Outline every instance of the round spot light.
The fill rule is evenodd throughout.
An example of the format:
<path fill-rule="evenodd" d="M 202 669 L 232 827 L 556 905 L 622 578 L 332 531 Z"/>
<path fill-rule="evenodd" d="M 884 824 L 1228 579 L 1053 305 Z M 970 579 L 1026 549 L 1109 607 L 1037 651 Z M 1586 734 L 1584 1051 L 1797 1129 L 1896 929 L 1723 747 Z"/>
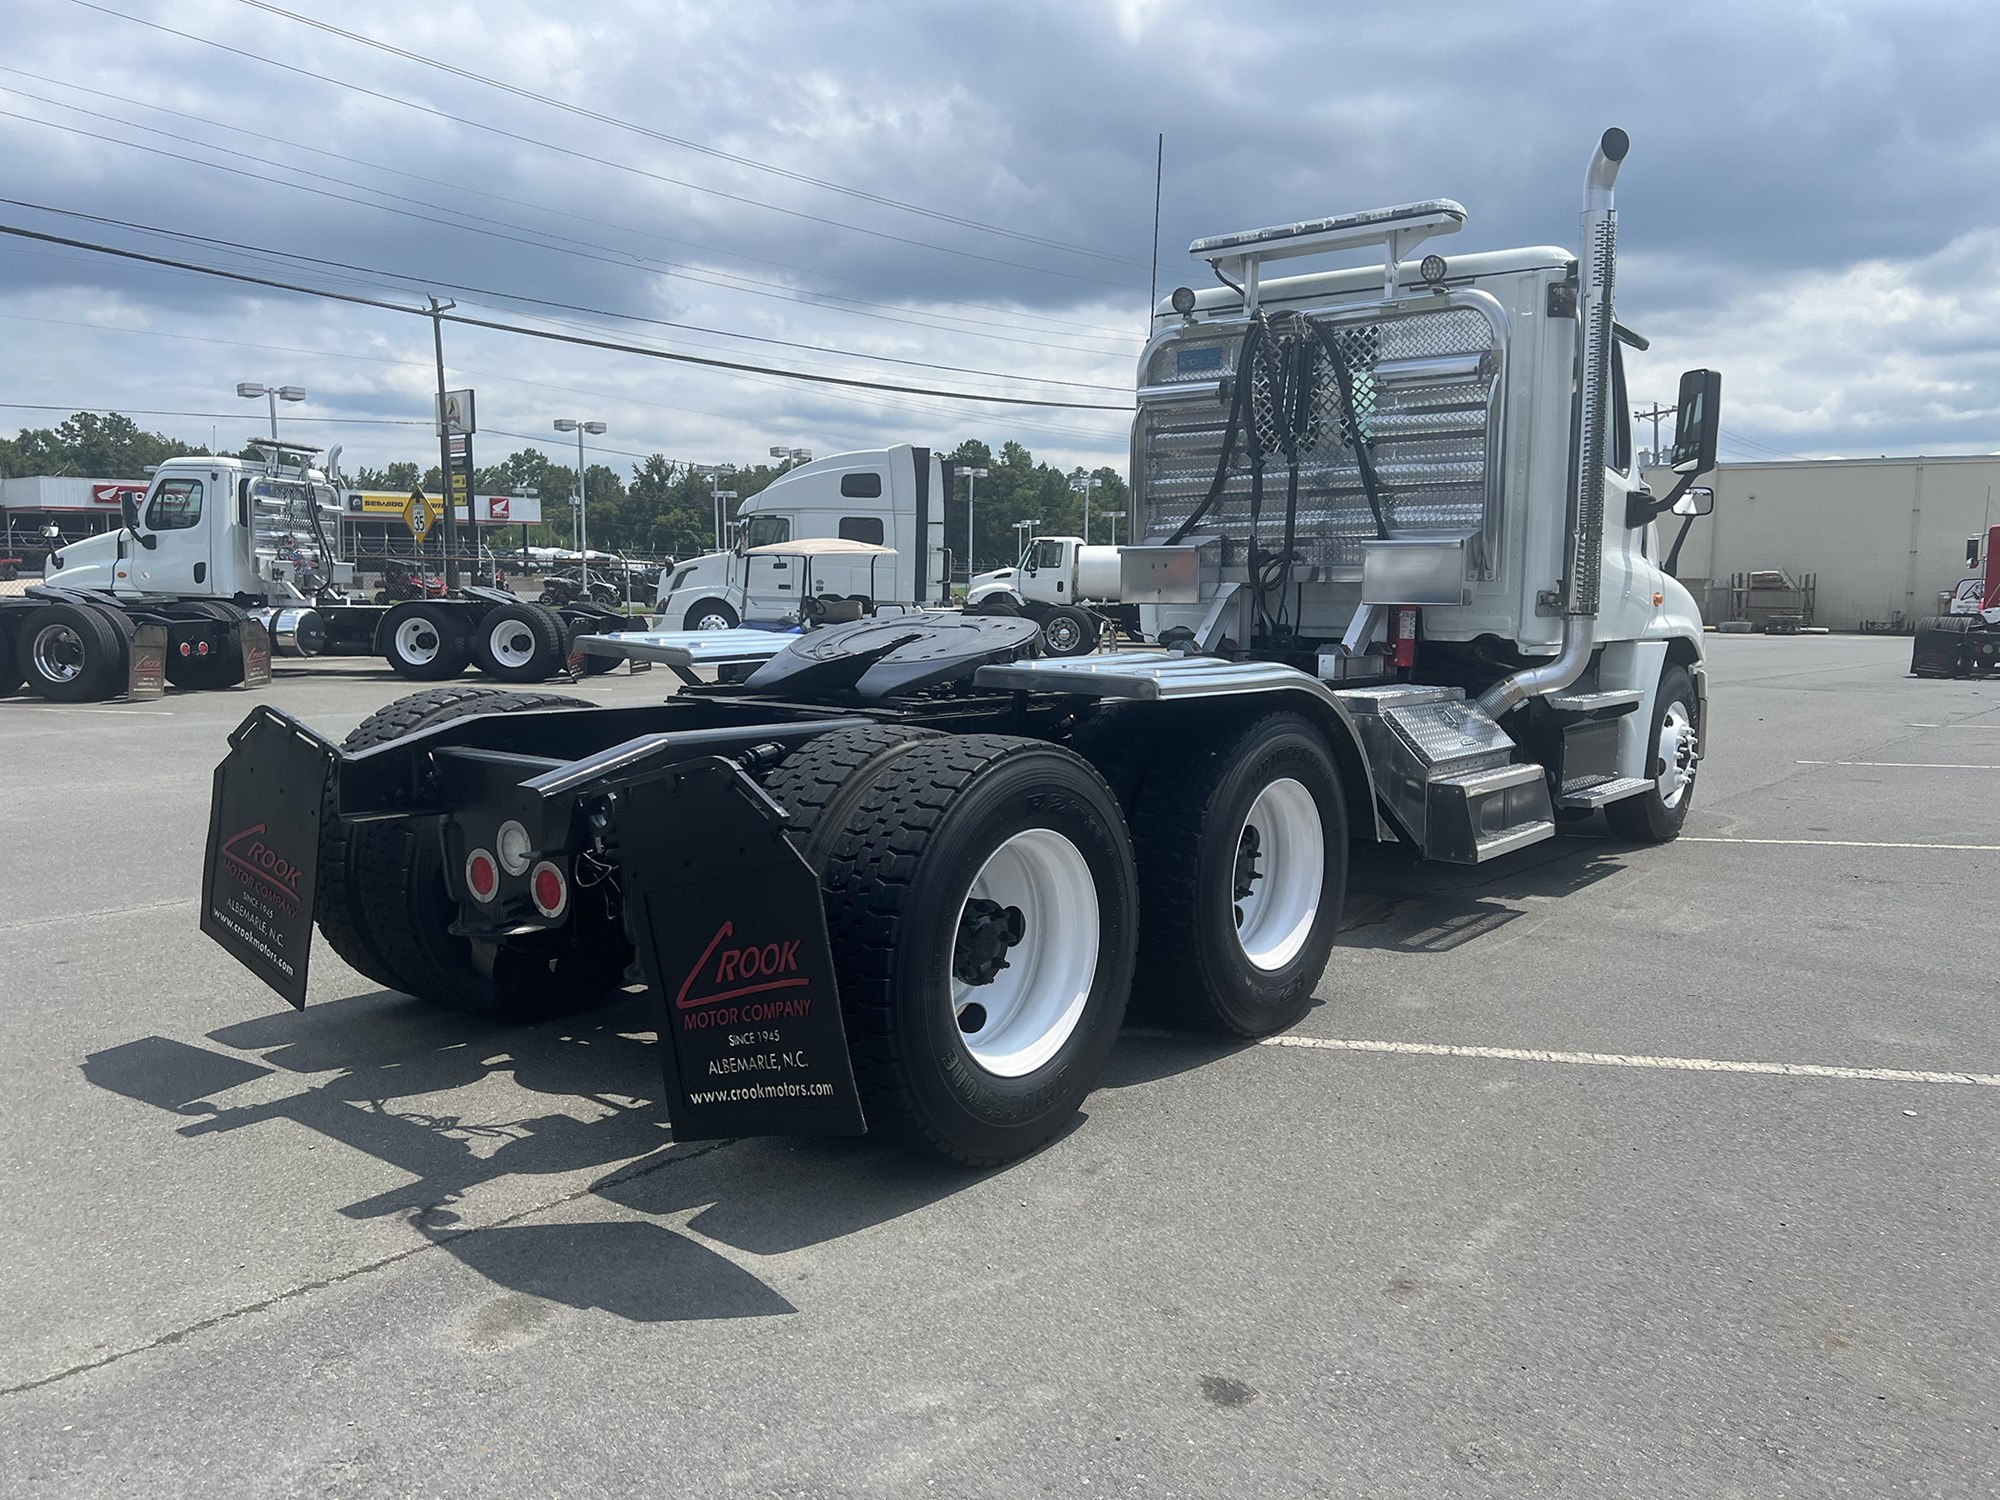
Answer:
<path fill-rule="evenodd" d="M 1447 275 L 1448 267 L 1445 258 L 1434 253 L 1425 255 L 1419 264 L 1419 271 L 1422 278 L 1426 283 L 1435 286 L 1441 284 Z"/>
<path fill-rule="evenodd" d="M 507 874 L 517 877 L 526 873 L 533 855 L 532 841 L 524 825 L 517 821 L 511 820 L 502 824 L 496 834 L 495 851 L 500 864 Z"/>

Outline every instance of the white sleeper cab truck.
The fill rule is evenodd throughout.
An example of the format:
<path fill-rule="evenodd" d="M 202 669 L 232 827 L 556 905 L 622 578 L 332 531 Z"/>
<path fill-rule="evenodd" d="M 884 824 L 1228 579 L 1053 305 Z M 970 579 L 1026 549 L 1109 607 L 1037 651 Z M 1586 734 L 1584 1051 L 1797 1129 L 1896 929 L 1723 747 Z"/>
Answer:
<path fill-rule="evenodd" d="M 951 466 L 926 447 L 903 446 L 839 454 L 791 468 L 740 506 L 732 549 L 691 558 L 661 576 L 653 625 L 660 630 L 726 630 L 747 623 L 796 622 L 805 598 L 866 600 L 875 605 L 936 608 L 950 604 L 949 561 L 944 545 L 944 503 L 950 492 Z M 877 566 L 862 555 L 823 554 L 809 569 L 777 544 L 828 537 L 894 550 L 896 558 Z"/>
<path fill-rule="evenodd" d="M 1444 200 L 1220 237 L 1193 246 L 1223 288 L 1174 293 L 1143 356 L 1133 442 L 1138 541 L 1119 549 L 1118 596 L 1139 609 L 1151 645 L 1066 659 L 1044 656 L 1034 620 L 949 610 L 855 617 L 790 633 L 700 629 L 585 639 L 587 650 L 667 662 L 697 678 L 657 705 L 608 708 L 473 688 L 418 694 L 367 719 L 339 746 L 266 706 L 245 720 L 217 774 L 201 909 L 203 929 L 293 1003 L 304 1003 L 313 929 L 369 980 L 413 995 L 518 1016 L 555 1015 L 616 988 L 636 959 L 657 1000 L 665 1106 L 676 1138 L 874 1130 L 962 1164 L 998 1164 L 1042 1147 L 1066 1128 L 1109 1057 L 1130 1004 L 1167 1023 L 1256 1038 L 1294 1026 L 1342 971 L 1335 949 L 1352 842 L 1402 844 L 1426 859 L 1479 864 L 1554 837 L 1558 815 L 1603 813 L 1614 835 L 1642 844 L 1675 838 L 1690 810 L 1707 723 L 1701 636 L 1690 598 L 1660 569 L 1656 520 L 1683 497 L 1647 493 L 1633 468 L 1620 350 L 1640 343 L 1616 324 L 1614 182 L 1627 140 L 1610 130 L 1590 160 L 1579 253 L 1542 247 L 1448 259 L 1412 252 L 1465 217 Z M 1674 464 L 1682 490 L 1713 461 L 1718 380 L 1700 370 L 1684 377 Z M 1358 253 L 1373 266 L 1270 275 L 1293 259 Z"/>
<path fill-rule="evenodd" d="M 0 599 L 0 694 L 23 685 L 54 701 L 87 701 L 126 693 L 148 697 L 169 682 L 181 688 L 217 688 L 268 681 L 270 656 L 374 655 L 415 681 L 457 677 L 470 662 L 501 682 L 537 682 L 566 669 L 576 635 L 622 622 L 622 615 L 586 603 L 553 610 L 495 589 L 468 587 L 454 596 L 380 606 L 347 598 L 356 571 L 335 546 L 341 494 L 335 449 L 324 472 L 310 465 L 315 449 L 260 440 L 261 461 L 206 456 L 171 459 L 156 468 L 142 500 L 126 499 L 121 528 L 62 547 L 48 558 L 43 580 L 18 599 Z"/>

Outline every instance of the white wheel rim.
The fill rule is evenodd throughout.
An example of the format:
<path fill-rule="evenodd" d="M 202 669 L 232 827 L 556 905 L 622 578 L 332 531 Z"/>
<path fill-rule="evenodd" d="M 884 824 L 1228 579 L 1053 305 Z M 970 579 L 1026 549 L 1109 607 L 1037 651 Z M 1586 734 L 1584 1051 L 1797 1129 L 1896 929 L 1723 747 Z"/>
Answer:
<path fill-rule="evenodd" d="M 1249 963 L 1265 972 L 1280 970 L 1295 959 L 1308 940 L 1319 909 L 1325 876 L 1326 846 L 1320 810 L 1313 793 L 1297 779 L 1283 777 L 1266 785 L 1253 803 L 1240 830 L 1232 854 L 1233 915 L 1237 940 Z"/>
<path fill-rule="evenodd" d="M 395 631 L 394 642 L 398 655 L 404 660 L 416 665 L 426 665 L 436 660 L 442 648 L 441 638 L 432 623 L 420 617 L 413 617 L 403 621 Z"/>
<path fill-rule="evenodd" d="M 731 623 L 726 617 L 718 613 L 711 612 L 700 616 L 695 627 L 699 630 L 709 631 L 722 630 L 732 628 Z"/>
<path fill-rule="evenodd" d="M 1691 786 L 1699 756 L 1698 738 L 1686 705 L 1677 700 L 1669 704 L 1663 716 L 1657 748 L 1660 771 L 1656 779 L 1658 793 L 1664 806 L 1670 810 L 1678 808 Z"/>
<path fill-rule="evenodd" d="M 1057 651 L 1067 651 L 1072 649 L 1080 642 L 1081 636 L 1075 622 L 1066 618 L 1059 618 L 1050 621 L 1044 628 L 1051 648 Z"/>
<path fill-rule="evenodd" d="M 54 623 L 45 626 L 35 637 L 31 650 L 31 659 L 36 673 L 44 681 L 60 684 L 72 683 L 82 674 L 87 653 L 79 634 L 66 624 Z"/>
<path fill-rule="evenodd" d="M 493 628 L 489 636 L 489 648 L 494 661 L 501 666 L 518 669 L 526 668 L 534 658 L 535 642 L 533 634 L 525 622 L 510 619 L 501 622 Z"/>
<path fill-rule="evenodd" d="M 1023 1077 L 1048 1063 L 1073 1034 L 1086 1006 L 1097 969 L 1100 937 L 1097 889 L 1089 867 L 1077 845 L 1055 830 L 1036 828 L 1012 835 L 993 852 L 975 877 L 960 908 L 953 944 L 952 1011 L 972 1061 L 989 1074 L 1010 1078 Z M 1005 949 L 1005 965 L 986 982 L 971 982 L 960 975 L 972 962 L 969 914 L 976 922 L 982 909 L 975 902 L 1019 913 L 1020 938 Z"/>

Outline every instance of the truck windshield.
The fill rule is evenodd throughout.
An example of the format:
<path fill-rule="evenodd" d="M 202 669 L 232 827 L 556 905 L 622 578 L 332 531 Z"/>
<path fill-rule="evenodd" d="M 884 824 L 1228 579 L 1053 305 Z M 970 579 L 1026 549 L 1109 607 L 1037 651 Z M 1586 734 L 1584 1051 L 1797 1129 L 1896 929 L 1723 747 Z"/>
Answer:
<path fill-rule="evenodd" d="M 744 533 L 746 547 L 750 548 L 789 541 L 791 536 L 791 523 L 789 517 L 763 515 L 749 517 Z"/>

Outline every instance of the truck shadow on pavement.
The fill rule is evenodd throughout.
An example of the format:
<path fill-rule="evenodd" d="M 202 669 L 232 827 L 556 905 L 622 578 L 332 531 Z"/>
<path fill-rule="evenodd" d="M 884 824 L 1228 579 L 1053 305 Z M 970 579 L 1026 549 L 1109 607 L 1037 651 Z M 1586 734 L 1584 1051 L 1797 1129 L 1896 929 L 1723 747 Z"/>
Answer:
<path fill-rule="evenodd" d="M 986 1176 L 927 1164 L 863 1139 L 674 1143 L 660 1103 L 653 997 L 631 992 L 569 1019 L 526 1026 L 485 1021 L 387 993 L 370 993 L 262 1017 L 212 1031 L 213 1048 L 151 1035 L 88 1055 L 81 1068 L 89 1083 L 168 1113 L 189 1141 L 272 1123 L 295 1126 L 394 1168 L 409 1181 L 334 1209 L 349 1219 L 399 1218 L 473 1270 L 511 1290 L 640 1322 L 760 1316 L 794 1310 L 780 1294 L 701 1239 L 759 1255 L 779 1254 L 873 1227 L 977 1184 Z M 696 1234 L 654 1221 L 513 1222 L 586 1212 L 593 1195 L 650 1218 L 677 1218 Z M 605 1168 L 588 1186 L 526 1200 L 516 1179 L 569 1174 Z M 270 1149 L 297 1150 L 298 1132 L 279 1131 Z M 347 1181 L 349 1170 L 330 1166 L 326 1178 Z"/>
<path fill-rule="evenodd" d="M 844 1237 L 927 1208 L 992 1177 L 910 1157 L 876 1140 L 783 1138 L 676 1144 L 659 1101 L 656 999 L 630 991 L 575 1017 L 525 1026 L 488 1021 L 379 991 L 250 1019 L 212 1031 L 203 1046 L 151 1035 L 88 1055 L 81 1069 L 91 1084 L 165 1112 L 189 1142 L 267 1124 L 288 1125 L 371 1158 L 408 1180 L 333 1209 L 353 1221 L 396 1217 L 483 1277 L 521 1294 L 642 1322 L 763 1316 L 795 1310 L 779 1292 L 710 1244 L 766 1258 Z M 1621 846 L 1600 839 L 1564 838 L 1493 865 L 1469 869 L 1420 866 L 1376 850 L 1356 856 L 1344 946 L 1436 953 L 1477 941 L 1521 914 L 1510 902 L 1571 892 L 1622 871 Z M 1101 1083 L 1109 1089 L 1142 1085 L 1206 1064 L 1253 1044 L 1152 1030 L 1142 1002 Z M 594 1172 L 594 1180 L 535 1197 L 519 1180 Z M 645 1218 L 587 1220 L 592 1197 Z M 294 1174 L 306 1183 L 350 1180 L 348 1168 Z M 272 1133 L 272 1151 L 299 1150 L 298 1129 Z"/>
<path fill-rule="evenodd" d="M 1414 954 L 1442 954 L 1484 939 L 1527 913 L 1519 903 L 1529 899 L 1567 896 L 1626 871 L 1629 846 L 1586 834 L 1565 835 L 1485 865 L 1460 866 L 1421 861 L 1402 848 L 1356 849 L 1350 864 L 1350 887 L 1339 946 Z"/>

